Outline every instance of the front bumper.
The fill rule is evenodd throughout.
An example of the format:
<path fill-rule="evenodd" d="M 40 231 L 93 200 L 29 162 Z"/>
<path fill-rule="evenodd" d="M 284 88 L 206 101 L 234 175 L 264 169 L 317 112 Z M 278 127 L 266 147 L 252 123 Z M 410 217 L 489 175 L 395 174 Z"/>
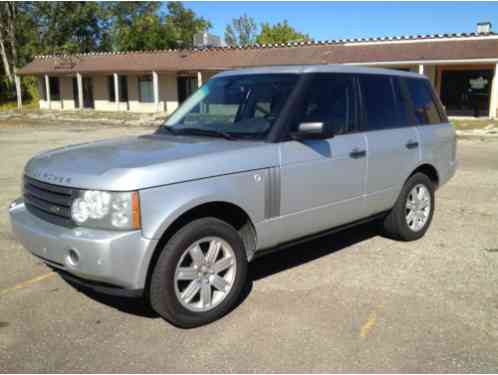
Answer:
<path fill-rule="evenodd" d="M 26 208 L 22 200 L 17 200 L 10 205 L 9 212 L 13 234 L 26 249 L 55 269 L 60 270 L 62 275 L 76 283 L 105 293 L 123 295 L 135 295 L 144 289 L 148 266 L 157 242 L 143 237 L 141 231 L 130 231 L 124 232 L 92 229 L 88 228 L 66 228 L 49 223 L 31 214 Z"/>

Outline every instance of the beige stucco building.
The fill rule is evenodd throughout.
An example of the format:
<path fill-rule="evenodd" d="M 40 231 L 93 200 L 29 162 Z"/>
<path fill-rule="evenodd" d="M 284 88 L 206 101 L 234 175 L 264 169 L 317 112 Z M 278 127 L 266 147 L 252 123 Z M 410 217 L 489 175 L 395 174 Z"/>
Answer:
<path fill-rule="evenodd" d="M 491 31 L 489 25 L 480 25 L 477 32 L 470 33 L 425 35 L 379 38 L 304 42 L 274 45 L 258 45 L 242 48 L 223 47 L 186 50 L 174 50 L 119 53 L 96 53 L 65 56 L 39 56 L 31 63 L 19 70 L 18 75 L 33 75 L 39 78 L 40 108 L 55 110 L 78 110 L 82 108 L 103 111 L 159 112 L 169 114 L 198 87 L 219 71 L 247 67 L 292 64 L 349 64 L 409 70 L 427 75 L 439 94 L 450 116 L 482 116 L 496 118 L 498 103 L 498 35 Z"/>

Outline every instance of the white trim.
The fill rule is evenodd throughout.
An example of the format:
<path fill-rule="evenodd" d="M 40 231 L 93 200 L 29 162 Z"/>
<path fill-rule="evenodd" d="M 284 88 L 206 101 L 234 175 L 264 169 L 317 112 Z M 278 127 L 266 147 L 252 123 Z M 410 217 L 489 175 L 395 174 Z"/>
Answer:
<path fill-rule="evenodd" d="M 489 113 L 489 117 L 493 119 L 497 119 L 498 99 L 498 62 L 495 67 L 494 75 L 493 77 L 490 96 Z"/>
<path fill-rule="evenodd" d="M 83 96 L 83 89 L 82 76 L 80 72 L 76 73 L 77 81 L 78 99 L 79 110 L 83 110 L 84 99 Z"/>
<path fill-rule="evenodd" d="M 117 73 L 113 73 L 113 80 L 115 96 L 115 102 L 116 110 L 119 110 L 120 95 L 119 86 L 119 82 L 118 75 Z"/>
<path fill-rule="evenodd" d="M 19 76 L 17 75 L 15 75 L 15 84 L 17 100 L 17 104 L 18 110 L 21 110 L 22 108 L 22 97 L 21 80 Z"/>
<path fill-rule="evenodd" d="M 496 58 L 470 59 L 435 60 L 423 60 L 391 61 L 360 62 L 350 63 L 343 63 L 343 65 L 366 66 L 380 66 L 378 65 L 387 66 L 407 65 L 430 64 L 449 64 L 447 65 L 456 64 L 481 64 L 490 63 L 494 64 L 498 63 L 498 57 Z"/>
<path fill-rule="evenodd" d="M 408 44 L 412 43 L 443 42 L 453 41 L 458 42 L 463 41 L 486 40 L 494 40 L 498 39 L 498 35 L 496 36 L 487 36 L 465 37 L 439 38 L 431 38 L 409 39 L 404 39 L 398 40 L 392 39 L 368 41 L 364 42 L 347 42 L 342 45 L 346 46 L 358 46 L 378 44 Z"/>
<path fill-rule="evenodd" d="M 159 80 L 158 73 L 155 71 L 152 72 L 153 82 L 153 94 L 155 106 L 156 111 L 160 112 L 159 103 Z"/>
<path fill-rule="evenodd" d="M 50 83 L 48 74 L 45 74 L 45 83 L 46 97 L 47 101 L 48 109 L 51 109 L 51 105 L 50 88 Z"/>

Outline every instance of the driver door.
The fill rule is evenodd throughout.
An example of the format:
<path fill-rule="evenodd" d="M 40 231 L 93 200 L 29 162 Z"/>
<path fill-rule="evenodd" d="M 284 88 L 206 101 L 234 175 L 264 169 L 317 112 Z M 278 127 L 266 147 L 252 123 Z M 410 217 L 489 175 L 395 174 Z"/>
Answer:
<path fill-rule="evenodd" d="M 323 139 L 290 140 L 280 144 L 281 164 L 281 214 L 280 221 L 283 242 L 318 232 L 360 219 L 365 211 L 364 195 L 366 170 L 366 142 L 364 134 L 357 132 L 357 90 L 354 76 L 346 74 L 327 74 L 316 74 L 310 83 L 300 109 L 291 130 L 295 130 L 300 122 L 322 122 L 335 134 L 331 138 Z"/>

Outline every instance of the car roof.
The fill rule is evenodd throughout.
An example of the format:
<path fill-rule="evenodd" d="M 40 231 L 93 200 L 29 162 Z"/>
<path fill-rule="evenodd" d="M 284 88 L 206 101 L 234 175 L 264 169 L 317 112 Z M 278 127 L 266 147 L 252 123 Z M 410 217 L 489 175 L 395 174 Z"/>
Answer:
<path fill-rule="evenodd" d="M 348 65 L 322 64 L 324 65 L 289 65 L 271 66 L 251 68 L 245 68 L 226 71 L 216 74 L 215 77 L 219 77 L 239 75 L 262 74 L 295 74 L 318 73 L 339 73 L 362 74 L 376 74 L 417 78 L 428 78 L 417 73 L 391 69 L 374 68 Z"/>

